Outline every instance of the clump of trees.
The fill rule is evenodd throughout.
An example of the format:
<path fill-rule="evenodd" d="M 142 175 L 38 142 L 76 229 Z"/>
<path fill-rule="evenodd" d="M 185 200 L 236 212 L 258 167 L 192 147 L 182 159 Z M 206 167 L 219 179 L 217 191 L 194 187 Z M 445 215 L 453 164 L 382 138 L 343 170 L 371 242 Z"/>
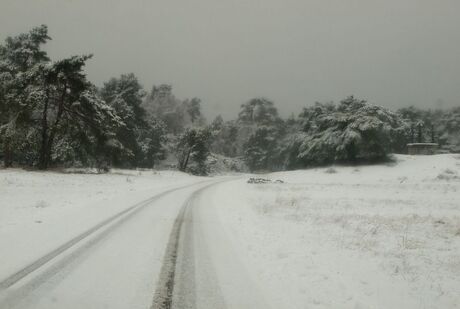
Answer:
<path fill-rule="evenodd" d="M 241 110 L 238 116 L 237 122 L 244 133 L 241 143 L 243 159 L 250 170 L 269 170 L 277 168 L 277 158 L 276 154 L 278 145 L 277 140 L 285 134 L 284 129 L 285 125 L 283 120 L 279 116 L 278 111 L 273 102 L 265 98 L 255 98 L 240 106 Z"/>
<path fill-rule="evenodd" d="M 52 161 L 68 160 L 70 155 L 85 157 L 103 151 L 97 148 L 104 144 L 112 137 L 114 128 L 124 125 L 113 110 L 99 95 L 95 86 L 89 82 L 83 72 L 84 66 L 92 55 L 75 56 L 52 62 L 41 48 L 49 39 L 46 25 L 33 29 L 29 33 L 7 38 L 5 44 L 0 47 L 0 78 L 1 82 L 0 107 L 1 111 L 0 140 L 3 150 L 4 166 L 11 166 L 14 160 L 24 164 L 35 165 L 42 169 L 48 168 Z"/>
<path fill-rule="evenodd" d="M 437 142 L 445 152 L 460 152 L 460 107 L 449 110 L 424 110 L 412 107 L 404 108 L 394 112 L 351 96 L 338 103 L 318 103 L 304 108 L 298 116 L 293 115 L 286 119 L 281 118 L 274 103 L 266 98 L 254 98 L 243 104 L 235 120 L 226 121 L 219 115 L 208 125 L 201 109 L 201 99 L 195 98 L 181 100 L 176 97 L 170 85 L 154 85 L 148 93 L 133 73 L 110 79 L 99 89 L 87 79 L 84 69 L 92 55 L 78 55 L 54 61 L 49 58 L 42 46 L 50 40 L 47 27 L 43 25 L 14 37 L 8 37 L 0 48 L 0 158 L 6 168 L 14 164 L 46 169 L 52 166 L 93 166 L 105 171 L 112 166 L 127 168 L 151 168 L 175 159 L 174 167 L 182 171 L 205 175 L 209 172 L 210 154 L 215 153 L 212 160 L 228 157 L 244 162 L 251 171 L 283 170 L 338 162 L 353 163 L 385 160 L 391 152 L 405 153 L 407 142 Z"/>
<path fill-rule="evenodd" d="M 175 97 L 172 91 L 172 86 L 163 84 L 159 86 L 153 86 L 150 92 L 143 103 L 143 106 L 150 117 L 157 118 L 161 120 L 165 124 L 167 131 L 173 134 L 179 134 L 189 127 L 201 127 L 206 124 L 206 120 L 202 114 L 201 109 L 201 100 L 198 98 L 186 99 L 182 101 Z"/>
<path fill-rule="evenodd" d="M 211 135 L 209 128 L 189 128 L 179 136 L 176 148 L 176 153 L 178 160 L 178 169 L 181 171 L 186 171 L 189 169 L 193 174 L 202 175 L 206 175 L 208 171 L 206 164 L 206 160 L 210 153 L 209 146 Z"/>
<path fill-rule="evenodd" d="M 351 96 L 336 104 L 317 104 L 310 108 L 305 108 L 300 117 L 303 124 L 303 130 L 306 134 L 299 146 L 298 159 L 307 164 L 325 164 L 335 162 L 355 162 L 383 160 L 392 151 L 394 143 L 397 137 L 403 135 L 406 129 L 404 121 L 396 114 L 382 107 L 371 105 L 364 101 Z"/>
<path fill-rule="evenodd" d="M 437 142 L 447 152 L 460 152 L 460 108 L 443 111 L 420 110 L 413 107 L 405 108 L 394 112 L 387 109 L 350 96 L 336 104 L 332 102 L 326 103 L 317 103 L 304 109 L 297 117 L 293 115 L 287 119 L 281 119 L 272 101 L 260 98 L 253 99 L 243 105 L 236 121 L 223 122 L 219 117 L 214 122 L 214 127 L 219 128 L 217 138 L 213 143 L 213 150 L 218 153 L 229 154 L 225 147 L 235 144 L 235 156 L 241 156 L 251 171 L 283 170 L 335 163 L 351 163 L 378 162 L 387 160 L 390 153 L 407 153 L 407 144 L 413 142 Z M 236 138 L 230 139 L 223 132 L 236 122 Z"/>
<path fill-rule="evenodd" d="M 276 137 L 278 133 L 275 128 L 268 126 L 262 126 L 256 128 L 249 136 L 243 146 L 244 152 L 244 160 L 250 170 L 265 171 L 273 169 L 276 165 L 276 154 L 277 142 Z"/>
<path fill-rule="evenodd" d="M 112 78 L 99 89 L 85 78 L 84 68 L 91 55 L 74 56 L 53 62 L 42 48 L 50 39 L 47 26 L 43 25 L 23 34 L 7 38 L 4 45 L 0 45 L 0 155 L 6 168 L 14 163 L 46 169 L 51 166 L 61 165 L 82 166 L 93 166 L 103 169 L 113 166 L 129 168 L 138 167 L 152 167 L 165 157 L 168 140 L 168 135 L 180 135 L 190 126 L 203 126 L 205 120 L 201 113 L 200 100 L 196 98 L 181 101 L 172 96 L 172 88 L 166 85 L 154 86 L 151 93 L 147 94 L 134 74 L 124 74 L 117 78 Z M 201 150 L 196 154 L 195 149 L 191 154 L 191 160 L 201 162 L 208 152 Z M 200 133 L 193 141 L 199 144 L 196 140 L 206 136 Z"/>
<path fill-rule="evenodd" d="M 430 110 L 432 109 L 424 110 L 412 106 L 400 109 L 397 112 L 400 117 L 407 123 L 408 129 L 408 142 L 412 143 L 429 142 L 438 143 L 445 152 L 460 152 L 460 107 L 457 107 L 446 110 Z"/>
<path fill-rule="evenodd" d="M 151 114 L 148 114 L 142 105 L 146 94 L 142 86 L 135 75 L 131 73 L 122 75 L 118 78 L 113 78 L 104 84 L 100 92 L 102 97 L 117 113 L 123 122 L 124 126 L 119 126 L 115 131 L 115 140 L 118 145 L 118 151 L 112 151 L 110 159 L 111 163 L 117 166 L 128 167 L 154 167 L 156 162 L 164 158 L 165 125 L 162 121 Z"/>

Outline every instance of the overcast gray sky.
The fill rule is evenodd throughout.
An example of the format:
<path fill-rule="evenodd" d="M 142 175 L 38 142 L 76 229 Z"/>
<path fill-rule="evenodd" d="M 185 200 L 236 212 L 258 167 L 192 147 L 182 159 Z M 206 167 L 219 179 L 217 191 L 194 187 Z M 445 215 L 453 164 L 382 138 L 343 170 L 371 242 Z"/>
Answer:
<path fill-rule="evenodd" d="M 424 107 L 441 105 L 445 107 L 460 106 L 460 0 L 198 0 L 0 0 L 0 39 L 23 32 L 43 23 L 48 25 L 53 41 L 46 47 L 53 59 L 81 53 L 92 53 L 96 55 L 87 66 L 88 77 L 98 85 L 113 76 L 134 71 L 148 91 L 153 84 L 168 83 L 173 85 L 175 94 L 180 98 L 197 96 L 201 98 L 209 118 L 221 112 L 225 118 L 232 118 L 237 113 L 240 104 L 255 96 L 264 96 L 274 100 L 283 115 L 300 112 L 301 107 L 320 101 L 338 100 L 351 94 L 383 106 L 394 107 L 413 105 Z"/>

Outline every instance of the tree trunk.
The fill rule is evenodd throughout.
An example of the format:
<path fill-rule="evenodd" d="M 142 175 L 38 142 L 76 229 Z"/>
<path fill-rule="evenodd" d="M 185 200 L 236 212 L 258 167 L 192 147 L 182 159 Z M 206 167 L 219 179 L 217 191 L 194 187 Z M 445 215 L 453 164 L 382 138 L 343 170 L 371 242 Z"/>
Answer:
<path fill-rule="evenodd" d="M 48 89 L 47 92 L 47 97 L 42 114 L 42 120 L 41 139 L 41 143 L 39 157 L 39 168 L 45 170 L 43 169 L 47 169 L 48 165 L 47 155 L 48 143 L 48 118 L 47 120 L 48 112 L 48 107 L 49 103 L 48 94 Z"/>
<path fill-rule="evenodd" d="M 192 149 L 193 148 L 189 148 L 189 149 L 185 158 L 185 160 L 180 170 L 183 171 L 185 171 L 189 161 L 190 156 Z"/>
<path fill-rule="evenodd" d="M 423 141 L 422 127 L 420 124 L 418 127 L 418 143 L 422 143 Z"/>
<path fill-rule="evenodd" d="M 410 132 L 410 142 L 413 143 L 415 142 L 415 129 L 413 125 L 411 125 Z"/>
<path fill-rule="evenodd" d="M 12 166 L 12 152 L 11 145 L 9 139 L 10 138 L 6 138 L 4 142 L 4 167 L 7 168 Z"/>
<path fill-rule="evenodd" d="M 62 93 L 57 112 L 55 121 L 51 127 L 48 126 L 47 116 L 48 110 L 48 98 L 45 104 L 43 113 L 42 124 L 42 141 L 40 153 L 39 169 L 47 169 L 51 163 L 51 159 L 52 149 L 58 126 L 62 116 L 64 110 L 65 96 L 67 88 L 68 87 L 64 87 L 63 93 Z"/>

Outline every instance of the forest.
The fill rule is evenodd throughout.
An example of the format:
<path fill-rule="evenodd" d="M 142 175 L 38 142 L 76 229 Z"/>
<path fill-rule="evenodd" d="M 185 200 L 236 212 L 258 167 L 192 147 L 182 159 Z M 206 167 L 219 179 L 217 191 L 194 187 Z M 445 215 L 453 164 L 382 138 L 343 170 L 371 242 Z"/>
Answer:
<path fill-rule="evenodd" d="M 93 167 L 102 172 L 112 168 L 155 168 L 160 166 L 173 168 L 198 175 L 208 175 L 216 161 L 224 162 L 229 170 L 271 171 L 295 169 L 335 163 L 353 164 L 384 161 L 393 153 L 407 153 L 406 144 L 416 142 L 432 142 L 440 144 L 440 152 L 460 152 L 460 107 L 448 109 L 423 109 L 408 107 L 393 111 L 352 96 L 347 97 L 339 102 L 306 102 L 302 111 L 285 119 L 279 115 L 275 102 L 263 97 L 250 99 L 242 103 L 239 114 L 232 120 L 225 120 L 220 116 L 208 121 L 203 114 L 200 99 L 195 97 L 180 99 L 175 96 L 171 85 L 154 85 L 146 89 L 134 74 L 128 73 L 112 78 L 98 87 L 86 78 L 85 65 L 93 55 L 79 55 L 57 60 L 49 58 L 43 47 L 50 39 L 47 26 L 43 25 L 22 34 L 7 38 L 0 48 L 0 158 L 5 168 L 17 166 L 44 170 L 57 167 Z"/>

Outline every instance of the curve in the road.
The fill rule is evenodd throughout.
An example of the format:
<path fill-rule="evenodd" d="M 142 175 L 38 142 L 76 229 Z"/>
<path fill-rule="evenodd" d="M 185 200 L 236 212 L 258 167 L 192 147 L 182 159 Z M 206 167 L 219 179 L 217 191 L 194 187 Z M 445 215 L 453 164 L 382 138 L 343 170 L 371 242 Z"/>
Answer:
<path fill-rule="evenodd" d="M 137 213 L 148 205 L 168 194 L 189 187 L 205 182 L 205 181 L 196 183 L 190 185 L 182 186 L 178 188 L 171 189 L 156 195 L 148 199 L 134 205 L 112 216 L 89 229 L 75 237 L 43 256 L 6 278 L 0 281 L 0 291 L 7 289 L 25 277 L 37 270 L 50 261 L 88 237 L 93 234 L 117 220 L 121 218 L 125 215 Z M 117 223 L 123 222 L 121 221 Z"/>

